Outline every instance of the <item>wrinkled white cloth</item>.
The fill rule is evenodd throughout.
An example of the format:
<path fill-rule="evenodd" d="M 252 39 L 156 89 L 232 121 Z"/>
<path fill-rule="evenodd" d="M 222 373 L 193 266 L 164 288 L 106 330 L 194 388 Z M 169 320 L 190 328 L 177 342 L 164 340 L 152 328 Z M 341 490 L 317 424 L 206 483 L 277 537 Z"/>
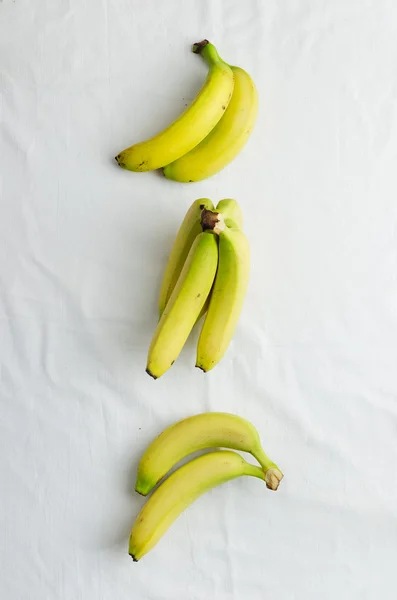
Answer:
<path fill-rule="evenodd" d="M 143 600 L 396 600 L 397 506 L 397 203 L 396 165 L 397 143 L 397 4 L 389 0 L 298 0 L 294 1 L 158 0 L 0 0 L 0 153 L 1 159 L 0 216 L 0 597 L 6 600 L 138 599 Z M 241 203 L 252 251 L 252 273 L 247 300 L 232 344 L 223 362 L 207 376 L 194 368 L 197 330 L 171 371 L 156 382 L 145 374 L 146 352 L 157 320 L 156 305 L 161 277 L 174 235 L 191 201 L 204 195 L 215 201 L 232 196 Z M 250 419 L 260 431 L 265 449 L 286 474 L 278 492 L 270 493 L 260 481 L 247 478 L 225 484 L 202 497 L 177 520 L 158 546 L 137 565 L 127 556 L 129 530 L 144 500 L 132 491 L 139 456 L 152 438 L 173 421 L 206 410 L 231 411 Z M 160 130 L 191 101 L 206 77 L 205 62 L 190 52 L 191 44 L 205 37 L 214 42 L 223 58 L 250 71 L 261 95 L 259 117 L 251 140 L 235 162 L 212 179 L 191 185 L 176 184 L 155 173 L 135 174 L 121 170 L 112 159 L 121 149 Z"/>

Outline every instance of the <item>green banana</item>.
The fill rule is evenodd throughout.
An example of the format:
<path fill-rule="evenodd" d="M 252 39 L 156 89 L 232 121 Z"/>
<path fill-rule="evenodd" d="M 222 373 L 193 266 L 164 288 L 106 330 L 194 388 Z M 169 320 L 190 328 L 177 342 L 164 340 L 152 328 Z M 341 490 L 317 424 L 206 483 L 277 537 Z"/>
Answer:
<path fill-rule="evenodd" d="M 177 358 L 191 331 L 210 293 L 216 273 L 218 260 L 218 246 L 216 237 L 210 232 L 203 232 L 196 237 L 191 248 L 181 273 L 155 331 L 149 350 L 146 372 L 156 379 L 166 372 Z"/>
<path fill-rule="evenodd" d="M 186 418 L 167 428 L 148 446 L 139 463 L 135 490 L 142 495 L 147 495 L 175 464 L 188 455 L 199 450 L 210 448 L 224 447 L 251 453 L 259 462 L 264 472 L 264 478 L 269 489 L 276 490 L 283 476 L 275 463 L 271 461 L 262 448 L 258 432 L 254 426 L 247 420 L 234 414 L 218 412 L 208 412 Z"/>
<path fill-rule="evenodd" d="M 238 229 L 243 229 L 243 214 L 241 208 L 235 199 L 221 199 L 217 205 L 215 211 L 221 213 L 227 225 L 229 225 L 229 221 L 233 222 Z M 212 210 L 211 208 L 208 210 Z"/>
<path fill-rule="evenodd" d="M 207 39 L 193 45 L 193 52 L 201 54 L 209 65 L 209 71 L 205 83 L 191 105 L 169 126 L 154 137 L 125 149 L 115 157 L 120 167 L 133 171 L 147 171 L 160 168 L 184 155 L 201 142 L 214 127 L 222 117 L 230 101 L 234 86 L 234 79 L 232 70 L 219 56 L 215 47 Z"/>
<path fill-rule="evenodd" d="M 232 338 L 243 304 L 248 284 L 250 263 L 250 255 L 248 242 L 246 237 L 242 231 L 234 227 L 229 227 L 225 225 L 222 215 L 204 210 L 202 214 L 202 222 L 203 228 L 209 228 L 219 235 L 219 264 L 206 316 L 198 342 L 196 366 L 206 372 L 212 369 L 223 357 Z"/>
<path fill-rule="evenodd" d="M 212 452 L 201 456 L 184 465 L 172 474 L 149 498 L 138 515 L 132 528 L 129 543 L 129 553 L 134 561 L 138 561 L 153 548 L 176 519 L 193 501 L 212 488 L 220 484 L 247 474 L 264 480 L 264 472 L 260 467 L 249 464 L 237 453 L 225 450 Z"/>
<path fill-rule="evenodd" d="M 214 175 L 229 164 L 243 148 L 252 132 L 256 120 L 258 109 L 258 97 L 255 85 L 251 77 L 242 69 L 238 67 L 231 67 L 234 77 L 234 88 L 232 98 L 224 115 L 211 132 L 196 146 L 189 152 L 163 168 L 164 175 L 169 179 L 185 183 L 199 181 Z"/>
<path fill-rule="evenodd" d="M 202 209 L 213 209 L 213 205 L 212 201 L 206 198 L 202 198 L 193 202 L 186 214 L 178 232 L 168 259 L 161 286 L 159 298 L 159 312 L 160 318 L 175 286 L 191 247 L 195 239 L 202 231 L 200 220 Z"/>

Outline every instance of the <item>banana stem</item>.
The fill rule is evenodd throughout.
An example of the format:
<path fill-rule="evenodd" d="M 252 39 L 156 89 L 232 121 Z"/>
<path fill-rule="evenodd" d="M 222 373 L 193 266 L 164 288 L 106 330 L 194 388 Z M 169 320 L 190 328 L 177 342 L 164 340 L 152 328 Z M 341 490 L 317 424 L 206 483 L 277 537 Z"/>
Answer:
<path fill-rule="evenodd" d="M 205 39 L 200 42 L 193 44 L 192 49 L 193 53 L 200 54 L 204 58 L 209 65 L 218 62 L 223 62 L 218 53 L 214 45 L 209 42 L 209 41 Z"/>
<path fill-rule="evenodd" d="M 220 213 L 216 212 L 206 209 L 204 209 L 201 214 L 201 224 L 203 231 L 210 230 L 217 234 L 224 230 L 225 226 L 223 215 Z"/>
<path fill-rule="evenodd" d="M 268 457 L 262 448 L 258 448 L 251 451 L 251 453 L 261 465 L 264 475 L 264 479 L 268 488 L 274 491 L 278 489 L 279 484 L 283 478 L 283 475 L 276 464 Z"/>
<path fill-rule="evenodd" d="M 251 463 L 246 463 L 246 465 L 244 465 L 244 474 L 247 475 L 259 478 L 259 479 L 264 480 L 266 481 L 265 476 L 263 469 L 255 465 L 249 464 Z"/>

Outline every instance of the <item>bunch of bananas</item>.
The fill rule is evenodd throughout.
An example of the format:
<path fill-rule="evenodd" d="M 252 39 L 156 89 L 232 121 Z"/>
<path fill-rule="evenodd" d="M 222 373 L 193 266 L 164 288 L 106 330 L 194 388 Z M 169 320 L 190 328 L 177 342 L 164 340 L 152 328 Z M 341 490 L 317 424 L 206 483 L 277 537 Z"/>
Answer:
<path fill-rule="evenodd" d="M 257 430 L 249 421 L 235 415 L 226 413 L 203 413 L 180 421 L 168 428 L 150 444 L 140 461 L 135 490 L 146 497 L 176 463 L 188 455 L 199 450 L 222 447 L 250 453 L 260 463 L 260 467 L 248 463 L 238 453 L 228 450 L 212 451 L 192 460 L 172 473 L 152 494 L 138 515 L 132 529 L 129 542 L 129 553 L 134 561 L 138 561 L 153 548 L 178 516 L 195 500 L 207 491 L 220 484 L 244 475 L 249 475 L 264 480 L 269 489 L 276 491 L 283 475 L 276 464 L 272 462 L 263 450 Z"/>
<path fill-rule="evenodd" d="M 169 179 L 185 183 L 199 181 L 217 173 L 233 160 L 243 147 L 251 133 L 256 119 L 258 102 L 256 89 L 253 80 L 243 69 L 229 65 L 220 58 L 216 49 L 207 39 L 193 45 L 193 52 L 202 55 L 208 64 L 209 70 L 205 83 L 191 105 L 170 125 L 166 129 L 149 139 L 125 149 L 116 156 L 116 160 L 121 167 L 133 171 L 146 171 L 162 168 L 165 176 Z"/>
<path fill-rule="evenodd" d="M 159 307 L 160 318 L 149 349 L 146 372 L 156 379 L 165 373 L 172 365 L 178 356 L 195 324 L 202 315 L 206 313 L 198 343 L 196 366 L 206 372 L 212 369 L 221 359 L 225 353 L 233 335 L 242 307 L 248 284 L 249 270 L 249 248 L 247 239 L 242 230 L 242 212 L 237 202 L 232 199 L 221 200 L 215 210 L 211 200 L 203 198 L 195 201 L 187 212 L 175 240 L 166 268 L 160 292 Z"/>

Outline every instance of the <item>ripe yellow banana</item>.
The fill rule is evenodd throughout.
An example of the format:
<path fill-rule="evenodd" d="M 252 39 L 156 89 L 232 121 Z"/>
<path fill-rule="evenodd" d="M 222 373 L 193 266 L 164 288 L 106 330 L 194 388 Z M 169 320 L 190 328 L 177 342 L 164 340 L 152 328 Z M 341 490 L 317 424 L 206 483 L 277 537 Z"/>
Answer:
<path fill-rule="evenodd" d="M 184 155 L 201 142 L 214 127 L 223 115 L 228 105 L 233 92 L 234 82 L 232 70 L 219 56 L 215 47 L 206 40 L 193 45 L 193 52 L 201 54 L 209 65 L 209 70 L 206 81 L 193 102 L 171 125 L 155 136 L 147 140 L 129 147 L 116 156 L 116 160 L 121 167 L 133 171 L 145 171 L 160 168 Z"/>
<path fill-rule="evenodd" d="M 237 453 L 230 451 L 216 451 L 201 456 L 184 465 L 172 474 L 149 498 L 138 515 L 132 529 L 129 542 L 129 553 L 134 561 L 138 561 L 155 546 L 163 535 L 180 514 L 196 499 L 215 486 L 243 475 L 248 475 L 264 479 L 264 472 L 260 467 L 249 464 Z"/>
<path fill-rule="evenodd" d="M 228 221 L 232 221 L 239 229 L 243 229 L 243 216 L 241 208 L 235 199 L 223 199 L 218 202 L 216 208 L 216 212 L 221 213 L 226 223 L 228 223 Z"/>
<path fill-rule="evenodd" d="M 213 284 L 218 264 L 218 246 L 216 236 L 211 232 L 203 232 L 196 237 L 191 248 L 175 287 L 158 324 L 149 349 L 146 372 L 156 379 L 166 372 L 176 359 L 183 347 L 207 299 Z"/>
<path fill-rule="evenodd" d="M 189 417 L 178 422 L 164 430 L 147 448 L 139 464 L 135 491 L 146 496 L 173 466 L 188 455 L 199 450 L 222 447 L 248 452 L 252 454 L 259 462 L 264 472 L 264 478 L 269 489 L 276 490 L 283 476 L 275 463 L 271 461 L 262 448 L 259 435 L 256 429 L 249 421 L 234 414 L 217 412 L 208 412 Z"/>
<path fill-rule="evenodd" d="M 213 203 L 208 198 L 202 198 L 195 201 L 188 210 L 178 232 L 175 240 L 166 266 L 160 291 L 159 302 L 159 314 L 161 316 L 175 286 L 191 247 L 195 239 L 202 231 L 200 220 L 202 210 L 205 209 L 213 210 Z"/>
<path fill-rule="evenodd" d="M 195 201 L 187 212 L 179 230 L 171 251 L 164 274 L 159 297 L 159 316 L 161 317 L 170 296 L 174 288 L 192 244 L 196 236 L 203 231 L 200 220 L 202 209 L 213 210 L 214 208 L 212 201 L 206 198 L 202 198 Z M 233 221 L 237 227 L 242 229 L 243 225 L 243 215 L 240 207 L 236 200 L 232 199 L 223 199 L 218 204 L 216 210 L 222 213 L 226 222 Z M 199 318 L 206 312 L 207 303 L 200 313 Z"/>
<path fill-rule="evenodd" d="M 227 227 L 223 221 L 222 215 L 203 210 L 202 218 L 203 228 L 211 227 L 215 233 L 219 233 L 219 261 L 217 273 L 210 300 L 208 309 L 198 343 L 196 366 L 206 372 L 212 369 L 223 357 L 232 338 L 243 304 L 248 284 L 250 264 L 250 255 L 248 241 L 242 231 L 234 227 Z"/>
<path fill-rule="evenodd" d="M 242 69 L 238 67 L 231 67 L 234 77 L 234 89 L 232 97 L 225 114 L 210 133 L 195 147 L 189 152 L 163 168 L 164 175 L 169 179 L 185 183 L 199 181 L 214 175 L 228 165 L 242 149 L 250 136 L 256 120 L 258 107 L 258 97 L 255 85 L 250 76 Z"/>

